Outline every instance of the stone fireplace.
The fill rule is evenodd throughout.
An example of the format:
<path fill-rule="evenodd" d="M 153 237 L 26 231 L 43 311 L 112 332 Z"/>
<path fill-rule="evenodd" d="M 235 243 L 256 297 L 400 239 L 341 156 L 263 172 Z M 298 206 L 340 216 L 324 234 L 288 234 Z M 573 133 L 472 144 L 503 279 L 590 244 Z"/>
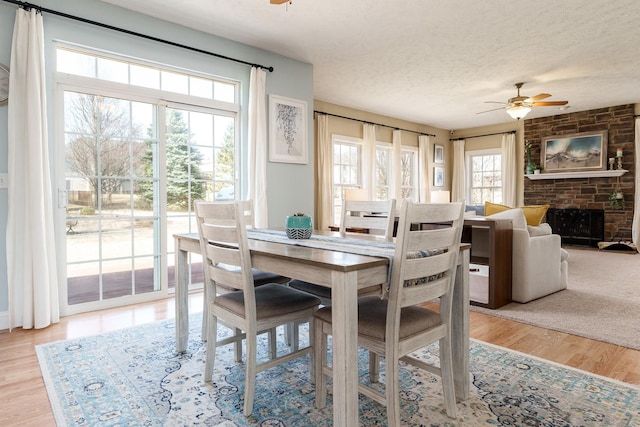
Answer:
<path fill-rule="evenodd" d="M 607 158 L 615 157 L 617 148 L 623 151 L 622 166 L 627 172 L 618 177 L 588 177 L 572 178 L 524 180 L 524 205 L 548 204 L 552 208 L 547 216 L 547 221 L 557 221 L 556 212 L 572 209 L 574 213 L 597 211 L 603 211 L 603 234 L 601 241 L 612 241 L 631 240 L 631 232 L 633 217 L 635 185 L 634 142 L 635 137 L 634 120 L 634 105 L 630 104 L 587 111 L 526 120 L 524 124 L 524 139 L 532 144 L 532 158 L 539 162 L 542 141 L 545 137 L 606 130 L 608 135 Z M 624 194 L 624 206 L 615 206 L 610 203 L 609 197 L 615 190 L 621 190 Z M 594 243 L 588 238 L 590 247 Z"/>

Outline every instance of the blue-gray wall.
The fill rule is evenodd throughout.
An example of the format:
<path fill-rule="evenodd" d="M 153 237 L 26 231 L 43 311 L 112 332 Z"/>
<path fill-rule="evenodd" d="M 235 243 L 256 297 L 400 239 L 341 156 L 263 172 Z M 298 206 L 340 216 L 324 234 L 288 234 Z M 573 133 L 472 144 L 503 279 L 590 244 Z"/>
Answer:
<path fill-rule="evenodd" d="M 267 185 L 270 226 L 283 226 L 285 217 L 294 212 L 314 212 L 313 90 L 312 86 L 313 70 L 311 65 L 235 42 L 162 21 L 94 0 L 31 1 L 44 7 L 91 20 L 250 62 L 274 67 L 274 72 L 267 73 L 266 93 L 307 101 L 308 110 L 308 142 L 309 162 L 305 165 L 278 163 L 267 163 Z M 238 80 L 241 82 L 243 99 L 241 133 L 242 148 L 241 176 L 243 194 L 246 194 L 247 103 L 250 67 L 242 64 L 143 39 L 50 14 L 44 13 L 44 33 L 48 83 L 50 154 L 56 156 L 56 150 L 53 130 L 55 122 L 53 106 L 53 79 L 54 41 L 63 41 L 176 66 Z M 0 189 L 0 330 L 7 327 L 6 318 L 8 307 L 6 258 L 7 189 Z M 0 1 L 0 63 L 9 66 L 12 35 L 16 6 Z M 0 108 L 0 172 L 7 172 L 7 106 L 3 104 Z M 54 164 L 51 173 L 55 173 Z"/>

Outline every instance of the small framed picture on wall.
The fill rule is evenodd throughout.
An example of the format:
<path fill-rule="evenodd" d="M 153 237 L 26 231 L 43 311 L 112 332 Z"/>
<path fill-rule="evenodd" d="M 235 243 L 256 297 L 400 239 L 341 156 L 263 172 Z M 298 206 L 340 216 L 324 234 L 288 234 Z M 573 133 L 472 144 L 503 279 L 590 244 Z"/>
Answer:
<path fill-rule="evenodd" d="M 269 161 L 274 162 L 308 164 L 307 145 L 307 104 L 305 101 L 269 94 Z"/>
<path fill-rule="evenodd" d="M 434 166 L 434 184 L 432 184 L 436 187 L 440 187 L 444 186 L 444 167 L 440 167 L 436 166 L 435 168 Z"/>
<path fill-rule="evenodd" d="M 444 146 L 436 144 L 434 146 L 434 163 L 444 163 Z"/>

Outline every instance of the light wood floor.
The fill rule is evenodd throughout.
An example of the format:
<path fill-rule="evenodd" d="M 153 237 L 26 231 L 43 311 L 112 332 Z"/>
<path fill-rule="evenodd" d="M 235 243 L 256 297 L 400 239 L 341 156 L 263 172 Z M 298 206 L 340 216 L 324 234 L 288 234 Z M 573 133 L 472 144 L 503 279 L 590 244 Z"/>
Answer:
<path fill-rule="evenodd" d="M 11 332 L 0 330 L 0 426 L 55 426 L 54 420 L 34 348 L 36 345 L 89 335 L 175 317 L 174 299 L 66 317 L 57 324 L 42 330 L 27 330 L 17 329 Z M 640 386 L 640 351 L 630 349 L 493 317 L 471 311 L 471 337 L 480 340 L 519 351 L 559 363 Z M 190 310 L 199 311 L 202 306 L 202 294 L 196 293 L 190 296 Z"/>

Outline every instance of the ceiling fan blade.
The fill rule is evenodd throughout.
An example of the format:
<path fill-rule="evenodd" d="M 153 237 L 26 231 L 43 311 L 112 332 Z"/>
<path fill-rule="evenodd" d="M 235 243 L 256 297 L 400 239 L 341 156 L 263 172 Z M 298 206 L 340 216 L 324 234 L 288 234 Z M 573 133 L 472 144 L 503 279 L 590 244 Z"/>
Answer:
<path fill-rule="evenodd" d="M 549 101 L 545 102 L 533 102 L 531 105 L 535 107 L 548 106 L 562 106 L 568 104 L 568 101 Z"/>
<path fill-rule="evenodd" d="M 550 94 L 542 93 L 535 96 L 531 97 L 527 99 L 527 102 L 534 102 L 542 99 L 547 98 L 551 96 Z"/>
<path fill-rule="evenodd" d="M 271 5 L 272 4 L 276 4 L 277 5 L 289 2 L 291 0 L 270 0 Z"/>
<path fill-rule="evenodd" d="M 504 102 L 494 101 L 484 101 L 484 103 L 490 103 L 501 104 L 506 105 L 508 104 Z"/>
<path fill-rule="evenodd" d="M 477 114 L 480 114 L 494 111 L 498 110 L 502 110 L 506 108 L 507 107 L 500 107 L 492 109 L 479 112 L 475 113 Z"/>

